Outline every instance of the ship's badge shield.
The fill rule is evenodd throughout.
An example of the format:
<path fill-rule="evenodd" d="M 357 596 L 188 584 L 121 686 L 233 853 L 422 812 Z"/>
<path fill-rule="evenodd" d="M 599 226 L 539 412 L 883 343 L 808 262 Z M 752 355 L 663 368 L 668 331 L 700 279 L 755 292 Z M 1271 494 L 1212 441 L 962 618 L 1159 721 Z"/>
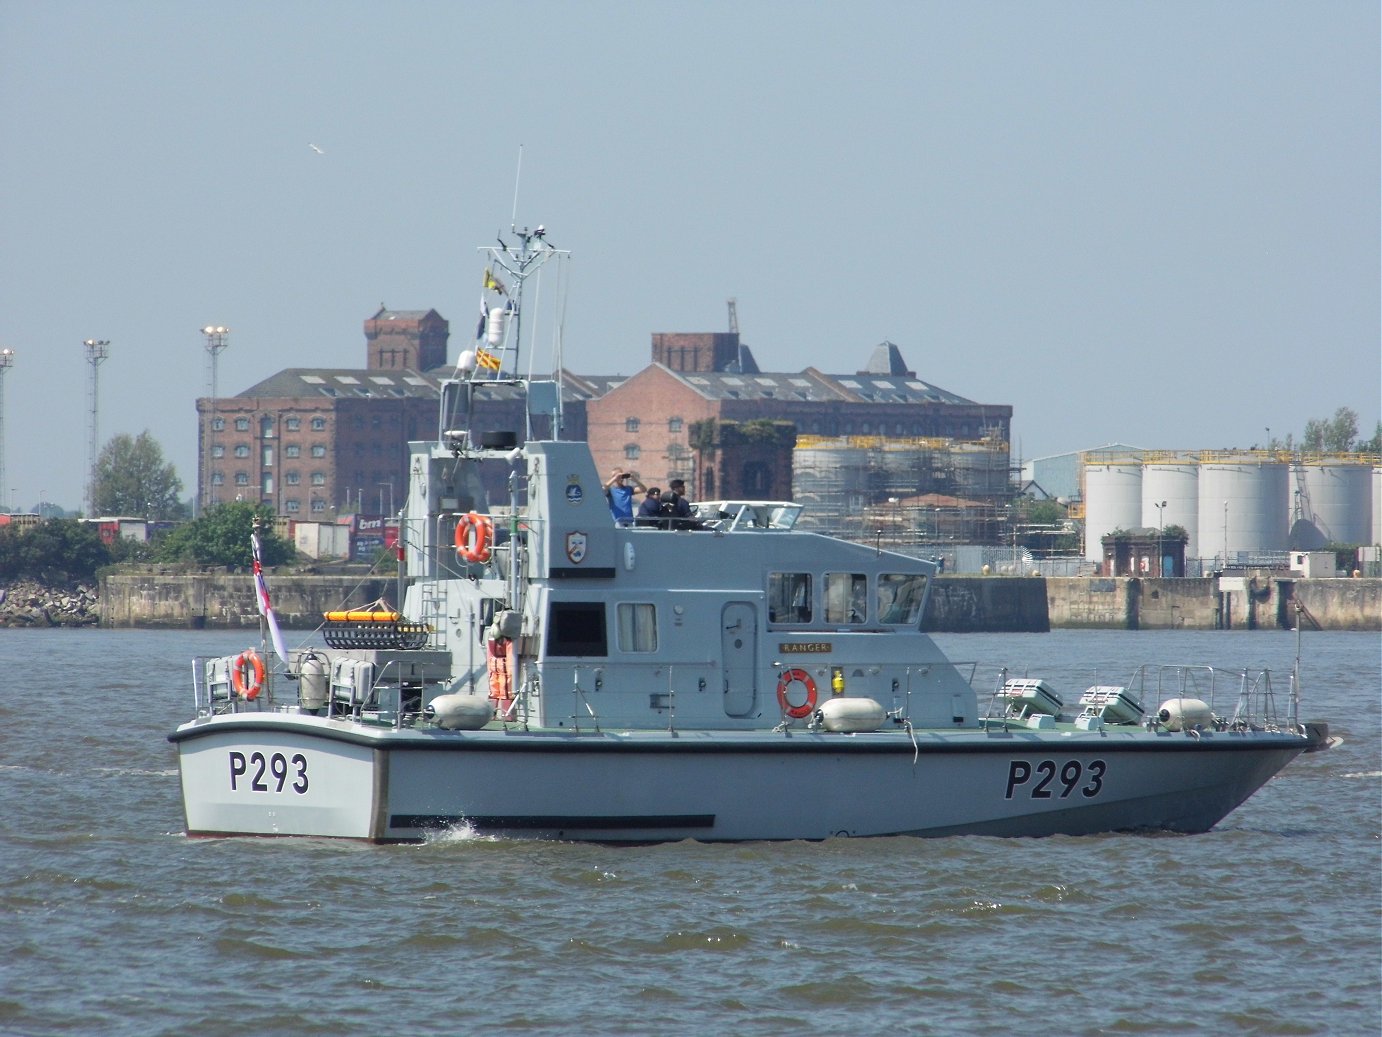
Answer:
<path fill-rule="evenodd" d="M 580 564 L 586 556 L 587 550 L 587 535 L 581 531 L 571 531 L 566 534 L 565 541 L 565 554 L 573 564 Z"/>

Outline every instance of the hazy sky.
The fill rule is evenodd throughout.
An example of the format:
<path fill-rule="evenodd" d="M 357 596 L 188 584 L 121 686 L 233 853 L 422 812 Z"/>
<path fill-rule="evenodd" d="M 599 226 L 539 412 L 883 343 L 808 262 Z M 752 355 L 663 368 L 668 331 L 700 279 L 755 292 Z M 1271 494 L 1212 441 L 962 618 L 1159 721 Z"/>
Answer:
<path fill-rule="evenodd" d="M 1375 0 L 1352 2 L 627 2 L 93 2 L 5 0 L 0 9 L 0 344 L 17 352 L 5 389 L 6 499 L 82 504 L 88 462 L 89 376 L 82 340 L 109 339 L 111 356 L 100 368 L 99 438 L 150 430 L 192 493 L 196 460 L 195 398 L 208 393 L 203 324 L 234 329 L 219 366 L 220 395 L 233 395 L 286 366 L 364 366 L 363 321 L 379 306 L 437 310 L 452 321 L 452 358 L 471 336 L 482 273 L 475 248 L 510 228 L 519 145 L 523 147 L 519 224 L 544 223 L 554 244 L 574 251 L 564 359 L 577 372 L 631 374 L 647 365 L 652 331 L 724 331 L 727 298 L 736 297 L 741 332 L 764 370 L 854 372 L 886 338 L 924 379 L 979 402 L 1012 404 L 1014 453 L 1029 458 L 1117 441 L 1155 448 L 1250 447 L 1349 405 L 1369 435 L 1379 416 L 1379 10 Z"/>

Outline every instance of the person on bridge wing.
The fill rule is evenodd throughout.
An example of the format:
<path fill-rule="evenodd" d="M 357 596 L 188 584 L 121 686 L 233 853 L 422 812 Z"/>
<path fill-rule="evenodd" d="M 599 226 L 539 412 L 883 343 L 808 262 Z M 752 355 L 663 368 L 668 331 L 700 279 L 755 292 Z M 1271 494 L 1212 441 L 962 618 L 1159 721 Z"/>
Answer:
<path fill-rule="evenodd" d="M 670 527 L 674 529 L 701 529 L 700 523 L 694 519 L 691 507 L 685 496 L 685 481 L 679 477 L 670 481 L 668 491 L 662 495 L 662 514 L 670 517 Z"/>
<path fill-rule="evenodd" d="M 654 526 L 667 527 L 666 517 L 667 513 L 661 498 L 661 491 L 657 486 L 646 489 L 646 495 L 639 507 L 635 520 L 635 524 L 641 526 Z"/>
<path fill-rule="evenodd" d="M 625 470 L 621 466 L 614 469 L 609 480 L 603 486 L 612 513 L 617 523 L 632 521 L 634 515 L 633 496 L 636 489 L 641 491 L 647 489 L 634 474 Z"/>

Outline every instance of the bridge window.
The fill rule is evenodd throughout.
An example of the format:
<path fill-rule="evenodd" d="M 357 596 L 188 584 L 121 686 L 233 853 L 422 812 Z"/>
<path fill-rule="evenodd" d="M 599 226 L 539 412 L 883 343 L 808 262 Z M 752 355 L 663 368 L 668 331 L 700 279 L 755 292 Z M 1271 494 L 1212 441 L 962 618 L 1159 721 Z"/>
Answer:
<path fill-rule="evenodd" d="M 550 656 L 569 656 L 576 657 L 608 655 L 607 635 L 603 603 L 597 602 L 575 602 L 553 601 L 550 607 L 547 631 L 547 651 Z"/>
<path fill-rule="evenodd" d="M 856 573 L 826 573 L 824 579 L 824 611 L 826 624 L 862 624 L 867 619 L 867 575 Z"/>
<path fill-rule="evenodd" d="M 768 577 L 768 605 L 770 623 L 804 624 L 812 621 L 812 598 L 811 577 L 810 573 L 770 573 Z"/>
<path fill-rule="evenodd" d="M 653 652 L 657 650 L 656 611 L 652 603 L 618 603 L 617 608 L 617 632 L 619 649 L 624 652 Z"/>
<path fill-rule="evenodd" d="M 927 577 L 923 574 L 881 574 L 879 578 L 877 610 L 880 623 L 919 625 L 925 596 Z"/>

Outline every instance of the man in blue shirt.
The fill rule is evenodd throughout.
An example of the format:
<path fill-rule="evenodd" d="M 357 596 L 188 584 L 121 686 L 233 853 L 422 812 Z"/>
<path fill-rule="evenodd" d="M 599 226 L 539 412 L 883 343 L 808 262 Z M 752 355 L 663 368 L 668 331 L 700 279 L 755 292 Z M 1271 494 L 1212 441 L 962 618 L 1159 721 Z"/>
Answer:
<path fill-rule="evenodd" d="M 647 489 L 635 475 L 620 468 L 615 468 L 610 478 L 603 486 L 612 514 L 617 522 L 632 521 L 634 513 L 632 502 L 635 490 L 642 491 Z"/>

